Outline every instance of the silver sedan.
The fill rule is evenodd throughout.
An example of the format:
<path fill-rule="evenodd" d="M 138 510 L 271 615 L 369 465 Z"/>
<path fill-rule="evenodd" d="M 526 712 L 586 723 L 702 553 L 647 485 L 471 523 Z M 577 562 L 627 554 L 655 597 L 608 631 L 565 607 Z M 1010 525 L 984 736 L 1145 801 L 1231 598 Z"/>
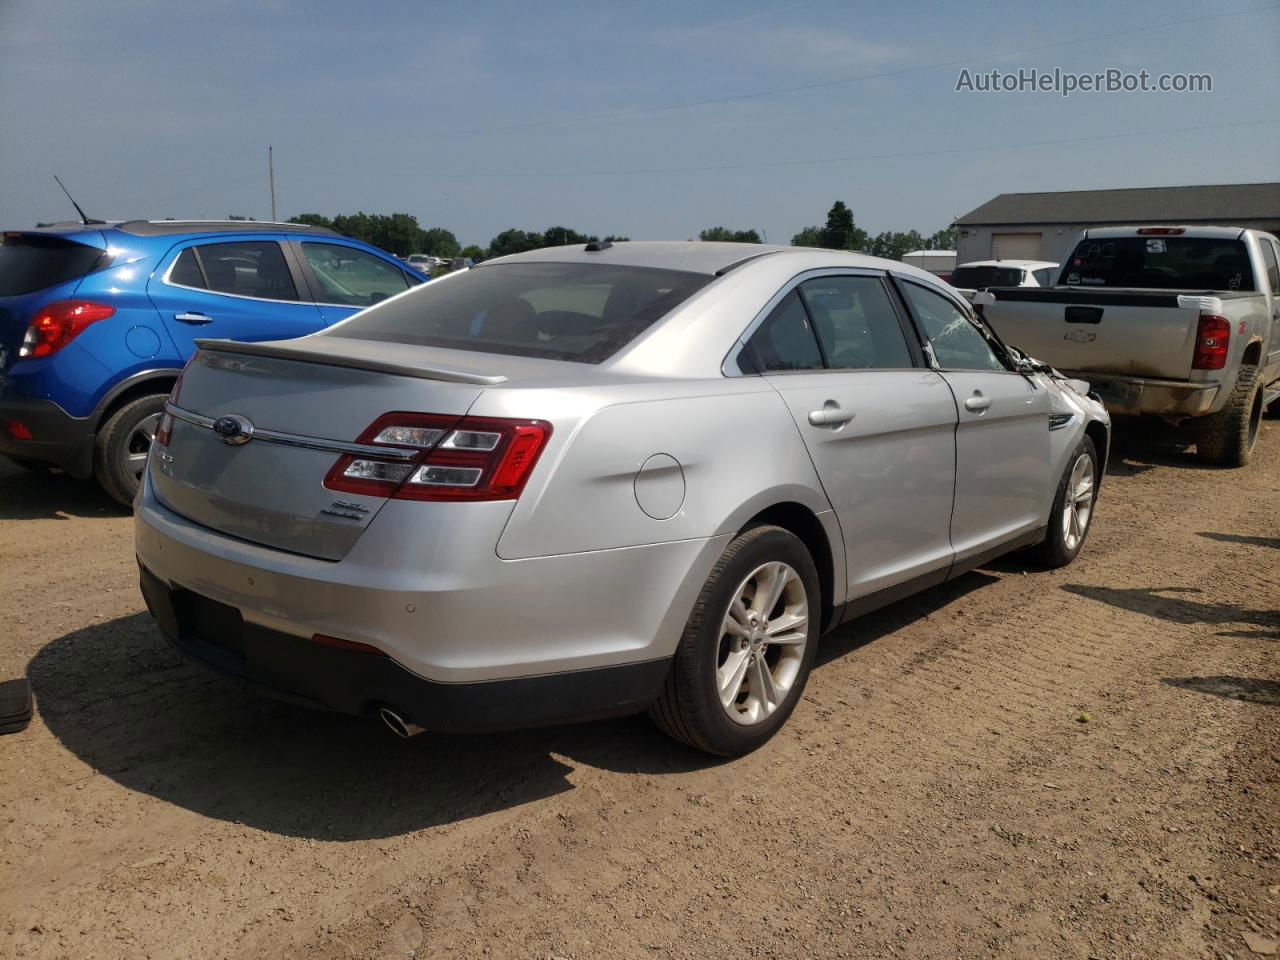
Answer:
<path fill-rule="evenodd" d="M 827 250 L 714 243 L 597 243 L 508 256 L 407 291 L 309 338 L 272 342 L 202 341 L 167 404 L 137 503 L 136 546 L 144 595 L 163 632 L 184 652 L 292 701 L 381 718 L 397 732 L 494 730 L 648 711 L 665 732 L 702 750 L 736 756 L 760 746 L 780 728 L 799 700 L 823 634 L 853 617 L 1018 549 L 1045 567 L 1069 564 L 1085 542 L 1108 450 L 1109 418 L 1083 382 L 1068 380 L 1003 344 L 945 283 L 905 264 Z"/>

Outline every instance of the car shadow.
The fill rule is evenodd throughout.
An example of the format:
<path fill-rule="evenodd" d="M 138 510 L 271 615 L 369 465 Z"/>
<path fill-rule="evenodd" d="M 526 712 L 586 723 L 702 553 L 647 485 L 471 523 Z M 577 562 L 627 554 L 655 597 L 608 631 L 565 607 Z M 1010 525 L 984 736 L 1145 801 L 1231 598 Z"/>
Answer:
<path fill-rule="evenodd" d="M 1213 532 L 1199 532 L 1199 536 L 1221 542 L 1242 544 L 1267 547 L 1280 549 L 1280 538 L 1242 535 Z"/>
<path fill-rule="evenodd" d="M 1162 678 L 1161 682 L 1175 688 L 1228 699 L 1269 706 L 1280 706 L 1280 681 L 1266 679 L 1230 676 L 1197 676 L 1199 677 Z"/>
<path fill-rule="evenodd" d="M 130 509 L 115 502 L 94 482 L 79 480 L 59 471 L 26 470 L 0 456 L 0 520 L 60 519 L 102 517 L 122 517 L 130 514 Z"/>
<path fill-rule="evenodd" d="M 1191 450 L 1192 442 L 1187 439 L 1185 432 L 1157 420 L 1142 418 L 1119 418 L 1114 421 L 1110 453 L 1106 473 L 1113 476 L 1133 476 L 1145 473 L 1159 466 L 1174 466 L 1179 468 L 1209 471 L 1219 469 L 1200 460 Z"/>
<path fill-rule="evenodd" d="M 1221 632 L 1220 636 L 1269 639 L 1280 639 L 1280 610 L 1257 609 L 1199 598 L 1206 595 L 1201 589 L 1192 587 L 1162 587 L 1118 588 L 1078 584 L 1064 584 L 1062 590 L 1132 612 L 1179 624 L 1205 624 L 1213 626 L 1225 626 L 1242 624 L 1258 626 L 1261 630 Z"/>
<path fill-rule="evenodd" d="M 210 817 L 237 822 L 282 835 L 337 841 L 386 838 L 515 807 L 571 790 L 574 764 L 625 773 L 656 775 L 688 772 L 727 763 L 669 740 L 642 716 L 493 735 L 423 735 L 407 740 L 396 739 L 376 721 L 335 715 L 270 700 L 183 657 L 163 640 L 148 613 L 139 613 L 73 631 L 45 645 L 27 665 L 40 719 L 64 746 L 93 769 L 128 788 Z M 819 650 L 818 664 L 826 664 L 940 609 L 998 578 L 971 573 L 856 620 L 828 634 Z"/>

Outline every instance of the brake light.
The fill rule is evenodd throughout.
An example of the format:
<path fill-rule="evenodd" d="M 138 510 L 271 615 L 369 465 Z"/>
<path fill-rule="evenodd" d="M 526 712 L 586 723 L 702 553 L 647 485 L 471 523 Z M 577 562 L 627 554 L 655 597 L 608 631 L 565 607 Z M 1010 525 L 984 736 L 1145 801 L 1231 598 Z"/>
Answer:
<path fill-rule="evenodd" d="M 32 440 L 33 436 L 30 430 L 24 422 L 17 420 L 9 420 L 6 424 L 8 432 L 14 439 L 23 440 Z"/>
<path fill-rule="evenodd" d="M 1137 229 L 1136 234 L 1142 236 L 1176 236 L 1184 234 L 1185 229 L 1177 227 L 1150 227 Z"/>
<path fill-rule="evenodd" d="M 42 308 L 30 322 L 19 350 L 19 357 L 41 357 L 51 355 L 64 347 L 92 323 L 111 317 L 115 312 L 115 308 L 108 305 L 72 300 L 49 304 Z"/>
<path fill-rule="evenodd" d="M 161 446 L 168 446 L 172 438 L 172 432 L 174 424 L 174 417 L 166 411 L 162 415 L 153 436 L 153 441 Z M 186 367 L 181 370 L 167 398 L 168 403 L 176 405 L 181 391 L 183 377 Z"/>
<path fill-rule="evenodd" d="M 383 415 L 361 434 L 356 442 L 401 449 L 417 449 L 411 460 L 395 460 L 349 454 L 339 458 L 325 478 L 324 485 L 331 490 L 402 499 L 479 501 L 518 499 L 553 428 L 545 421 L 451 416 L 400 412 Z"/>
<path fill-rule="evenodd" d="M 1224 368 L 1226 364 L 1230 337 L 1230 324 L 1224 317 L 1208 314 L 1199 316 L 1196 345 L 1192 369 L 1215 370 Z"/>

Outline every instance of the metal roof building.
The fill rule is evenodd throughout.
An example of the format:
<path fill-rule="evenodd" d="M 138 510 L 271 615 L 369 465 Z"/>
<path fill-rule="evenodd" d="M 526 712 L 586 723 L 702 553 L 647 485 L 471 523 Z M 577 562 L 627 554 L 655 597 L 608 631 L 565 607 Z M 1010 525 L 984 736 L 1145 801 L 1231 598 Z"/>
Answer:
<path fill-rule="evenodd" d="M 1060 262 L 1068 255 L 1074 235 L 1084 228 L 1138 224 L 1246 226 L 1280 234 L 1280 182 L 1256 183 L 1001 194 L 957 219 L 957 263 L 989 259 L 1036 259 Z"/>

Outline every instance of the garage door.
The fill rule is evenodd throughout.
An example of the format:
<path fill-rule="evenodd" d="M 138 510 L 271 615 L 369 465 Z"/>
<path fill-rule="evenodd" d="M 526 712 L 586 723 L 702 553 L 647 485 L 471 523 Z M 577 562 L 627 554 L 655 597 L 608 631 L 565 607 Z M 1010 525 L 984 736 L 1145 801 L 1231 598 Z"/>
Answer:
<path fill-rule="evenodd" d="M 1033 260 L 1041 259 L 1041 241 L 1042 235 L 1038 233 L 994 233 L 992 237 L 991 257 L 995 259 L 1010 259 Z"/>

